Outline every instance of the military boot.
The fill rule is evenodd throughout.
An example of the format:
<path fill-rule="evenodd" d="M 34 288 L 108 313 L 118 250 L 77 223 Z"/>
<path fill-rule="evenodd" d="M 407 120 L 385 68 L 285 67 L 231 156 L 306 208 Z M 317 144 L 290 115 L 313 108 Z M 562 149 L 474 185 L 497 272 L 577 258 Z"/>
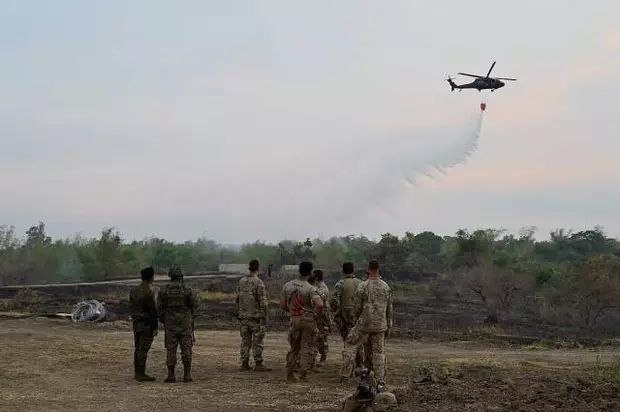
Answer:
<path fill-rule="evenodd" d="M 169 383 L 174 383 L 176 382 L 175 371 L 175 366 L 168 366 L 168 375 L 164 382 Z"/>
<path fill-rule="evenodd" d="M 155 378 L 150 376 L 145 373 L 145 367 L 143 366 L 136 366 L 135 369 L 135 380 L 141 382 L 149 382 L 157 380 Z"/>
<path fill-rule="evenodd" d="M 253 371 L 261 372 L 265 372 L 272 371 L 272 369 L 267 367 L 263 364 L 263 361 L 256 362 L 256 363 Z"/>
<path fill-rule="evenodd" d="M 240 371 L 247 371 L 251 370 L 251 369 L 249 365 L 249 360 L 244 360 L 241 365 L 240 367 Z"/>
<path fill-rule="evenodd" d="M 188 382 L 193 382 L 192 376 L 191 373 L 191 363 L 184 363 L 184 376 L 183 381 L 187 383 Z"/>

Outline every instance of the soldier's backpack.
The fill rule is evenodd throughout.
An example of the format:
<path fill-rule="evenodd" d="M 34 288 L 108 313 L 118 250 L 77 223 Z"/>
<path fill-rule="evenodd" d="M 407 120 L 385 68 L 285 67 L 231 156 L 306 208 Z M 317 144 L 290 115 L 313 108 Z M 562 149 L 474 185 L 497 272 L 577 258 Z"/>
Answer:
<path fill-rule="evenodd" d="M 185 286 L 181 284 L 182 285 L 167 285 L 165 291 L 165 299 L 166 307 L 170 310 L 180 312 L 191 312 L 189 301 L 189 291 Z"/>
<path fill-rule="evenodd" d="M 341 317 L 347 322 L 352 324 L 355 320 L 353 314 L 354 302 L 354 298 L 357 287 L 361 281 L 355 278 L 345 278 L 343 284 L 343 288 L 341 294 Z"/>

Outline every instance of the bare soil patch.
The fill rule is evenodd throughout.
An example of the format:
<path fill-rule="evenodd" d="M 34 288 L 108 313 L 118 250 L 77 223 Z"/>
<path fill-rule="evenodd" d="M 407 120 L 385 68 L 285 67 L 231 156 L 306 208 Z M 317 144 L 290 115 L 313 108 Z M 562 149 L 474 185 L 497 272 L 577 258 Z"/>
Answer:
<path fill-rule="evenodd" d="M 275 370 L 266 373 L 238 372 L 238 331 L 199 330 L 194 362 L 194 384 L 163 384 L 165 373 L 165 353 L 162 333 L 156 338 L 147 369 L 159 379 L 154 383 L 138 383 L 133 380 L 132 357 L 133 338 L 127 322 L 84 325 L 75 325 L 60 319 L 30 318 L 0 320 L 0 345 L 3 349 L 0 377 L 0 411 L 26 410 L 65 411 L 89 409 L 99 411 L 166 411 L 170 410 L 235 411 L 338 411 L 343 399 L 355 389 L 355 382 L 339 383 L 340 352 L 341 344 L 335 336 L 330 340 L 331 350 L 328 367 L 311 376 L 308 383 L 292 385 L 285 384 L 284 360 L 287 349 L 286 334 L 281 332 L 268 333 L 265 350 L 265 361 Z M 388 341 L 388 385 L 399 397 L 402 410 L 620 410 L 618 386 L 614 366 L 620 352 L 613 348 L 559 350 L 489 347 L 480 342 L 423 343 L 417 341 L 400 339 Z M 413 378 L 420 365 L 429 363 L 446 369 L 446 382 L 413 383 Z"/>

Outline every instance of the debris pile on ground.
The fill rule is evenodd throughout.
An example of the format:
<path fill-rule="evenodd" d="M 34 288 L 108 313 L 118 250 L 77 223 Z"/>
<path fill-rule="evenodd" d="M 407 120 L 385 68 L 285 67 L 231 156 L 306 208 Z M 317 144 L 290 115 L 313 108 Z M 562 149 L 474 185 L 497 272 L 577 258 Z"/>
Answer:
<path fill-rule="evenodd" d="M 96 300 L 89 300 L 80 302 L 74 306 L 71 316 L 73 322 L 100 322 L 106 319 L 107 311 L 104 303 Z"/>

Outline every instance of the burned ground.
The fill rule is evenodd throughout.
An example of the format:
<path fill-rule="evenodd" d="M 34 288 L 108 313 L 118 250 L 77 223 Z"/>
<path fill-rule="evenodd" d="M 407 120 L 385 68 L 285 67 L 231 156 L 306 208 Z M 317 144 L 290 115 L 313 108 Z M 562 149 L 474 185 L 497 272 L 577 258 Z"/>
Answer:
<path fill-rule="evenodd" d="M 438 300 L 428 293 L 426 289 L 414 284 L 395 284 L 394 325 L 394 335 L 417 338 L 435 338 L 441 341 L 473 338 L 471 331 L 482 325 L 488 314 L 483 305 L 470 296 Z M 15 310 L 43 315 L 70 311 L 79 300 L 96 299 L 106 303 L 111 320 L 127 320 L 129 316 L 128 296 L 130 288 L 140 280 L 128 281 L 40 286 L 34 287 L 0 287 L 0 312 Z M 234 293 L 240 275 L 216 273 L 207 275 L 186 278 L 186 283 L 200 294 L 201 304 L 197 314 L 196 327 L 203 329 L 235 329 L 237 324 L 234 305 Z M 515 309 L 512 317 L 504 319 L 496 328 L 503 337 L 520 342 L 534 341 L 542 339 L 556 341 L 572 341 L 587 345 L 594 345 L 614 337 L 613 333 L 601 333 L 592 329 L 545 323 L 526 311 Z M 265 280 L 270 298 L 269 309 L 269 325 L 271 329 L 284 330 L 288 323 L 288 315 L 279 309 L 277 300 L 285 278 L 274 277 Z M 164 285 L 165 279 L 158 279 L 156 286 Z"/>

